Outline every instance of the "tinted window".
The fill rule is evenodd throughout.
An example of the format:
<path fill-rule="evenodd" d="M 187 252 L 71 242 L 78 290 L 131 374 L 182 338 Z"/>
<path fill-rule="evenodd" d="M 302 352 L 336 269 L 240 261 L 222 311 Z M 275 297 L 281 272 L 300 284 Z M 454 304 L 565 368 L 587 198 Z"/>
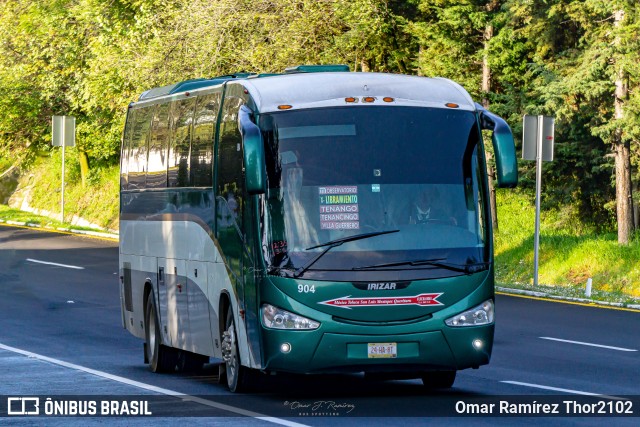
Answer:
<path fill-rule="evenodd" d="M 175 102 L 171 116 L 172 118 L 173 128 L 168 167 L 168 187 L 185 187 L 190 186 L 189 161 L 193 119 L 196 97 Z"/>
<path fill-rule="evenodd" d="M 195 187 L 211 187 L 213 182 L 212 175 L 213 147 L 214 142 L 215 128 L 221 95 L 219 92 L 214 94 L 206 95 L 198 98 L 194 126 L 193 138 L 191 146 L 190 163 L 191 185 Z"/>
<path fill-rule="evenodd" d="M 243 205 L 243 195 L 244 181 L 242 168 L 243 164 L 242 141 L 237 122 L 239 108 L 243 102 L 240 98 L 225 98 L 219 141 L 218 154 L 219 158 L 217 167 L 218 173 L 218 200 L 217 205 L 219 230 L 242 223 L 241 216 Z"/>
<path fill-rule="evenodd" d="M 127 190 L 128 182 L 128 164 L 129 154 L 131 146 L 131 137 L 135 113 L 135 110 L 129 109 L 127 119 L 123 136 L 121 151 L 121 163 L 120 178 L 121 190 Z"/>
<path fill-rule="evenodd" d="M 169 135 L 169 115 L 171 104 L 167 103 L 158 105 L 152 123 L 151 134 L 149 143 L 148 166 L 146 184 L 146 188 L 159 188 L 166 187 L 167 183 L 167 154 Z"/>
<path fill-rule="evenodd" d="M 128 161 L 128 189 L 138 189 L 145 188 L 146 184 L 146 178 L 148 139 L 150 126 L 154 107 L 147 107 L 145 108 L 137 109 L 134 116 L 133 126 L 131 140 L 131 148 Z"/>

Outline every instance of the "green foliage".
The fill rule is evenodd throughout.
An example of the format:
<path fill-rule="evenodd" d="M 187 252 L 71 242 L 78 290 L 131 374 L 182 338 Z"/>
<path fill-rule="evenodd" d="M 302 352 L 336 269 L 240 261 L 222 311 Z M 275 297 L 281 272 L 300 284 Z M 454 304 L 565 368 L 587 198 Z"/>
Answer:
<path fill-rule="evenodd" d="M 640 239 L 635 239 L 630 246 L 618 246 L 615 233 L 598 233 L 596 229 L 585 225 L 578 221 L 578 212 L 569 205 L 562 208 L 543 211 L 541 217 L 541 224 L 539 258 L 539 284 L 554 285 L 583 289 L 588 278 L 592 278 L 595 290 L 640 297 Z M 500 221 L 500 231 L 495 235 L 496 273 L 496 282 L 501 286 L 526 288 L 533 282 L 533 253 L 535 220 L 534 191 L 516 191 L 499 189 L 498 194 L 498 213 Z"/>
<path fill-rule="evenodd" d="M 208 77 L 242 71 L 278 72 L 289 66 L 307 63 L 348 63 L 353 70 L 393 72 L 448 77 L 462 84 L 478 101 L 486 97 L 492 110 L 508 119 L 518 139 L 522 114 L 544 114 L 556 116 L 556 161 L 544 165 L 544 209 L 550 212 L 569 210 L 575 221 L 594 231 L 609 232 L 615 229 L 615 187 L 611 149 L 614 133 L 631 142 L 635 193 L 640 189 L 640 5 L 634 0 L 327 0 L 178 0 L 169 2 L 158 0 L 13 0 L 0 3 L 0 156 L 2 165 L 34 161 L 38 155 L 59 156 L 51 150 L 51 115 L 63 114 L 77 117 L 77 147 L 88 155 L 91 167 L 88 180 L 91 186 L 111 174 L 116 186 L 118 177 L 105 171 L 117 167 L 121 134 L 128 104 L 148 89 L 191 78 Z M 615 81 L 622 75 L 629 90 L 622 119 L 614 118 Z M 520 162 L 522 187 L 533 188 L 533 162 Z M 484 63 L 491 71 L 491 92 L 483 94 L 481 86 Z M 70 155 L 69 176 L 74 183 L 79 169 Z M 624 19 L 616 26 L 615 11 L 624 11 Z"/>

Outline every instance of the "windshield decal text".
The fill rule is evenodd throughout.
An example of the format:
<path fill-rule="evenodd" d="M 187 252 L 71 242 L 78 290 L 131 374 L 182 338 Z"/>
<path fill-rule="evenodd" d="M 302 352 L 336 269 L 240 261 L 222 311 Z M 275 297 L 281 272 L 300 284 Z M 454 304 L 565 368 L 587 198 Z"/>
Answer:
<path fill-rule="evenodd" d="M 357 186 L 327 186 L 325 187 L 319 187 L 320 215 L 320 228 L 324 230 L 335 230 L 356 229 L 360 229 L 359 218 L 358 196 L 357 194 L 358 190 Z"/>

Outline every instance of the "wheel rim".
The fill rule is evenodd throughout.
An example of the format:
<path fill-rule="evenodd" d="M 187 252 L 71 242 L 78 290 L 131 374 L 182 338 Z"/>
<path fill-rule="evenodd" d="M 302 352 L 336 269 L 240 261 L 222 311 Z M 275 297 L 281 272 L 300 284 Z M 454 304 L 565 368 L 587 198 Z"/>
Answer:
<path fill-rule="evenodd" d="M 227 357 L 225 357 L 227 376 L 228 383 L 230 386 L 235 383 L 238 369 L 237 347 L 236 342 L 236 337 L 234 325 L 233 320 L 229 326 L 226 332 L 224 340 L 226 341 L 225 346 L 228 350 Z"/>
<path fill-rule="evenodd" d="M 150 313 L 148 321 L 149 335 L 149 349 L 152 356 L 155 354 L 156 338 L 156 333 L 155 314 L 150 309 Z"/>

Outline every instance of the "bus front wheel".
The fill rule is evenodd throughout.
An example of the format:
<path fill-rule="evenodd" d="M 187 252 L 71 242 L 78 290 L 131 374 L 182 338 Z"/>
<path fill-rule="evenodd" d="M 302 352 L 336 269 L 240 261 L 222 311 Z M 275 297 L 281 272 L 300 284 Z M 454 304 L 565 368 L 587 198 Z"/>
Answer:
<path fill-rule="evenodd" d="M 431 389 L 451 388 L 455 380 L 456 376 L 456 371 L 454 370 L 452 371 L 440 371 L 426 372 L 422 374 L 421 378 L 424 386 Z"/>
<path fill-rule="evenodd" d="M 156 307 L 152 291 L 148 296 L 145 315 L 145 324 L 146 352 L 146 357 L 149 362 L 151 372 L 171 372 L 175 371 L 177 360 L 177 350 L 161 344 L 161 336 Z"/>
<path fill-rule="evenodd" d="M 250 369 L 243 366 L 241 364 L 238 346 L 237 330 L 232 312 L 230 308 L 227 314 L 225 330 L 223 334 L 222 347 L 222 353 L 225 364 L 225 371 L 228 389 L 232 392 L 243 392 L 248 390 L 251 385 L 251 373 Z"/>

